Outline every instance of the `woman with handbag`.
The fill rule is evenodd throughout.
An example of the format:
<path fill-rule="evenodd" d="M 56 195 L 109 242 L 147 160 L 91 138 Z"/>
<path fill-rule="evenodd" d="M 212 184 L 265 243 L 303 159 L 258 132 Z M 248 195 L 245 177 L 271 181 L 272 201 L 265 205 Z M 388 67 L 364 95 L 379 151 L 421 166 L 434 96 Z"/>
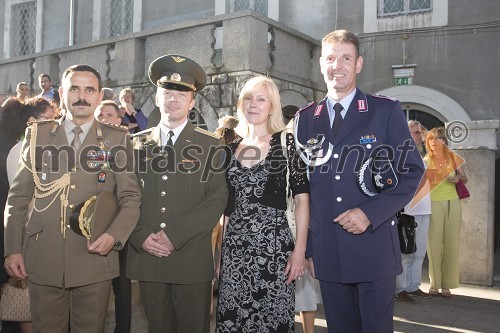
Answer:
<path fill-rule="evenodd" d="M 444 297 L 451 297 L 450 289 L 459 287 L 459 248 L 462 211 L 456 184 L 460 182 L 466 183 L 467 179 L 465 172 L 462 167 L 463 161 L 460 157 L 452 152 L 447 146 L 448 141 L 444 127 L 438 127 L 429 131 L 425 142 L 428 155 L 424 158 L 427 165 L 426 174 L 431 186 L 431 213 L 427 251 L 429 259 L 429 271 L 431 286 L 428 292 L 432 295 L 439 295 L 439 293 Z"/>

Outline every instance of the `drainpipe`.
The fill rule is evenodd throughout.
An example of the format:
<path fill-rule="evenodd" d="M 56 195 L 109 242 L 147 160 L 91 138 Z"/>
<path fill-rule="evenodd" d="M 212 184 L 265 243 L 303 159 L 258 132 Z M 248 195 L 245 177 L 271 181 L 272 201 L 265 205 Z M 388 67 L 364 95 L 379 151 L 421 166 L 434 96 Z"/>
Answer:
<path fill-rule="evenodd" d="M 75 45 L 74 44 L 74 8 L 75 0 L 70 0 L 69 27 L 69 40 L 68 42 L 69 46 Z"/>

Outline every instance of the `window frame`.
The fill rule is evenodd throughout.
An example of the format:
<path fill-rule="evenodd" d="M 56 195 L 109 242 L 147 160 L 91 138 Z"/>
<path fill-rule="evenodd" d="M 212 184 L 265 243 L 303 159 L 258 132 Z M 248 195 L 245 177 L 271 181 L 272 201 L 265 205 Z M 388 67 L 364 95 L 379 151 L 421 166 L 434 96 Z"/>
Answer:
<path fill-rule="evenodd" d="M 97 41 L 102 39 L 113 38 L 113 36 L 107 37 L 102 37 L 102 23 L 106 18 L 103 17 L 104 10 L 103 9 L 104 4 L 103 1 L 93 1 L 93 17 L 92 40 Z M 132 31 L 129 33 L 133 33 L 141 31 L 142 25 L 142 12 L 143 0 L 133 0 L 132 13 Z"/>
<path fill-rule="evenodd" d="M 378 0 L 377 16 L 380 18 L 384 18 L 397 16 L 401 16 L 411 14 L 417 14 L 428 13 L 433 11 L 433 0 L 429 0 L 429 8 L 425 9 L 421 9 L 413 10 L 410 9 L 410 2 L 413 0 L 402 0 L 404 9 L 402 9 L 404 10 L 399 12 L 383 13 L 383 10 L 385 3 L 388 0 Z"/>
<path fill-rule="evenodd" d="M 17 57 L 18 56 L 11 56 L 11 28 L 12 10 L 14 5 L 16 5 L 27 2 L 36 2 L 36 13 L 35 36 L 35 53 L 41 52 L 42 48 L 42 36 L 43 0 L 5 0 L 4 27 L 4 39 L 3 58 L 6 59 Z"/>

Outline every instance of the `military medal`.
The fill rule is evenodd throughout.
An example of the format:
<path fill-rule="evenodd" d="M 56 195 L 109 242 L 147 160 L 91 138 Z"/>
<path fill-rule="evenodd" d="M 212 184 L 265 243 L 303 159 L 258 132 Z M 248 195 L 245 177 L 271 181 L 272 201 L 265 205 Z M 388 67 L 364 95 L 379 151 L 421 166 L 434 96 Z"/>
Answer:
<path fill-rule="evenodd" d="M 98 177 L 98 182 L 100 183 L 104 183 L 106 180 L 106 173 L 104 171 L 100 171 L 102 172 L 99 172 Z"/>

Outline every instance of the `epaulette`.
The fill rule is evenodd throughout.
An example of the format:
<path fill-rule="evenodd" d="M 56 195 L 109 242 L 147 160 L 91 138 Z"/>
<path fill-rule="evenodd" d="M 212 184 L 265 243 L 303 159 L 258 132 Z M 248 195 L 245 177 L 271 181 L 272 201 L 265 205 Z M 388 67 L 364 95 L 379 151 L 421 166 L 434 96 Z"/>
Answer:
<path fill-rule="evenodd" d="M 397 100 L 393 98 L 387 96 L 381 95 L 374 93 L 373 92 L 372 96 L 378 98 L 389 100 L 396 102 Z"/>
<path fill-rule="evenodd" d="M 152 127 L 133 134 L 129 137 L 133 138 L 144 135 L 144 134 L 148 134 L 153 131 L 154 127 Z"/>
<path fill-rule="evenodd" d="M 27 125 L 30 126 L 35 123 L 38 125 L 42 124 L 55 122 L 57 120 L 51 119 L 53 120 L 37 120 L 28 122 Z"/>
<path fill-rule="evenodd" d="M 126 126 L 115 124 L 110 123 L 106 122 L 102 122 L 101 124 L 107 127 L 108 127 L 120 130 L 125 132 L 129 130 L 127 126 Z"/>
<path fill-rule="evenodd" d="M 195 127 L 195 132 L 196 132 L 207 135 L 208 136 L 210 136 L 216 139 L 218 139 L 218 136 L 212 132 L 209 131 L 198 127 Z"/>
<path fill-rule="evenodd" d="M 316 102 L 315 101 L 311 101 L 311 102 L 301 108 L 298 109 L 296 113 L 296 114 L 303 111 L 307 109 L 312 105 Z"/>

